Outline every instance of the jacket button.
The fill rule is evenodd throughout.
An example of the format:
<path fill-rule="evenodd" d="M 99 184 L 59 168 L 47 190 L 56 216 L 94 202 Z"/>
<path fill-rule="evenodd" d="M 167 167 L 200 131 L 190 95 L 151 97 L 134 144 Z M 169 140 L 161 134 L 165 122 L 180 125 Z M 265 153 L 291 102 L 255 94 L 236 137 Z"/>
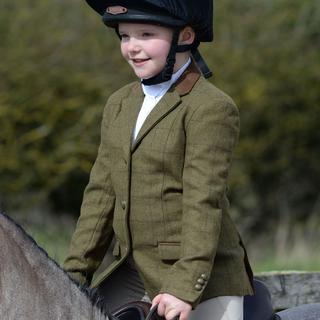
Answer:
<path fill-rule="evenodd" d="M 198 284 L 197 284 L 193 287 L 198 291 L 200 291 L 202 289 L 202 285 Z"/>
<path fill-rule="evenodd" d="M 201 284 L 199 285 L 204 285 L 205 284 L 205 280 L 201 278 L 199 278 L 198 280 L 197 278 L 197 283 Z"/>
<path fill-rule="evenodd" d="M 207 274 L 203 274 L 205 273 L 201 274 L 201 276 L 200 276 L 203 280 L 207 281 L 208 279 L 208 278 Z"/>
<path fill-rule="evenodd" d="M 126 208 L 126 201 L 122 201 L 121 204 L 122 209 L 125 210 Z"/>

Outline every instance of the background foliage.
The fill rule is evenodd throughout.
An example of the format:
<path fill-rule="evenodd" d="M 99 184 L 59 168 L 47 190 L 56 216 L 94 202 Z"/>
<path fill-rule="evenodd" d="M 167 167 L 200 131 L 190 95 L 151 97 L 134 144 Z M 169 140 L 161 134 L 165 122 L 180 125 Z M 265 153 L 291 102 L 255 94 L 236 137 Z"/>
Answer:
<path fill-rule="evenodd" d="M 320 193 L 320 132 L 319 128 L 320 118 L 320 2 L 316 0 L 226 0 L 215 2 L 215 43 L 202 45 L 201 50 L 209 65 L 214 71 L 214 77 L 210 80 L 233 97 L 241 111 L 241 136 L 236 152 L 232 174 L 230 191 L 233 204 L 233 214 L 242 231 L 258 234 L 263 230 L 271 230 L 271 240 L 286 244 L 296 226 L 308 227 L 308 236 L 312 237 L 319 229 Z M 56 213 L 63 211 L 77 215 L 85 185 L 96 154 L 99 142 L 101 111 L 109 94 L 135 77 L 120 56 L 118 40 L 115 34 L 104 27 L 95 13 L 82 1 L 71 0 L 33 1 L 3 0 L 0 5 L 0 37 L 1 41 L 0 88 L 0 199 L 2 209 L 22 208 L 40 203 L 49 203 Z"/>

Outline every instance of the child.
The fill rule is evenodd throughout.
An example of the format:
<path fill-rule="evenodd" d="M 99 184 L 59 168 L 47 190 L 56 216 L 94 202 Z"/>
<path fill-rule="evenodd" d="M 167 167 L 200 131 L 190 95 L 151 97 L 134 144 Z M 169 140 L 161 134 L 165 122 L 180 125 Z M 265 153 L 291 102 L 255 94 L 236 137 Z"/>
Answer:
<path fill-rule="evenodd" d="M 100 0 L 87 0 L 90 6 L 103 16 L 103 20 L 106 25 L 115 29 L 121 40 L 121 53 L 133 69 L 140 81 L 128 85 L 111 95 L 105 108 L 102 123 L 100 148 L 86 188 L 80 216 L 64 266 L 72 277 L 99 290 L 107 305 L 113 309 L 130 300 L 151 299 L 153 305 L 158 304 L 158 314 L 170 320 L 178 316 L 180 320 L 192 319 L 204 320 L 243 319 L 243 295 L 252 294 L 252 274 L 242 242 L 228 212 L 229 205 L 226 194 L 227 180 L 232 154 L 239 132 L 238 111 L 231 98 L 208 82 L 201 74 L 208 76 L 210 72 L 196 49 L 202 41 L 212 41 L 212 1 L 173 0 L 120 0 L 116 1 Z M 111 242 L 114 237 L 113 253 L 114 261 L 92 281 L 93 274 L 99 266 Z"/>

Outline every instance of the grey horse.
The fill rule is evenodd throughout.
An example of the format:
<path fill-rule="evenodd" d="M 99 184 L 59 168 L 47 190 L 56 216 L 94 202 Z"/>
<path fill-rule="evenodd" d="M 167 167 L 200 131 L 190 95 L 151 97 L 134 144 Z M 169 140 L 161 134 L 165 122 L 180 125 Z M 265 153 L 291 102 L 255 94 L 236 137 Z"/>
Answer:
<path fill-rule="evenodd" d="M 110 319 L 91 300 L 87 290 L 77 285 L 53 260 L 49 258 L 45 251 L 40 248 L 31 237 L 26 234 L 23 229 L 7 216 L 0 213 L 0 320 L 28 320 L 32 319 L 51 320 L 105 320 Z"/>

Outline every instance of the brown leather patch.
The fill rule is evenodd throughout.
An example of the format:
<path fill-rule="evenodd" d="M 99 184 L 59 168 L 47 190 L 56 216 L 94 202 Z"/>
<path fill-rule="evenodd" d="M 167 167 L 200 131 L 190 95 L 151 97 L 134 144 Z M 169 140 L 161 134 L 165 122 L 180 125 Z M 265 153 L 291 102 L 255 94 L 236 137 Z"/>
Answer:
<path fill-rule="evenodd" d="M 111 7 L 107 7 L 106 12 L 113 15 L 123 14 L 127 12 L 128 10 L 127 8 L 120 6 L 109 6 Z"/>
<path fill-rule="evenodd" d="M 182 96 L 190 92 L 193 87 L 201 75 L 201 73 L 198 69 L 194 61 L 192 61 L 192 62 L 176 83 L 176 89 L 180 96 Z"/>

